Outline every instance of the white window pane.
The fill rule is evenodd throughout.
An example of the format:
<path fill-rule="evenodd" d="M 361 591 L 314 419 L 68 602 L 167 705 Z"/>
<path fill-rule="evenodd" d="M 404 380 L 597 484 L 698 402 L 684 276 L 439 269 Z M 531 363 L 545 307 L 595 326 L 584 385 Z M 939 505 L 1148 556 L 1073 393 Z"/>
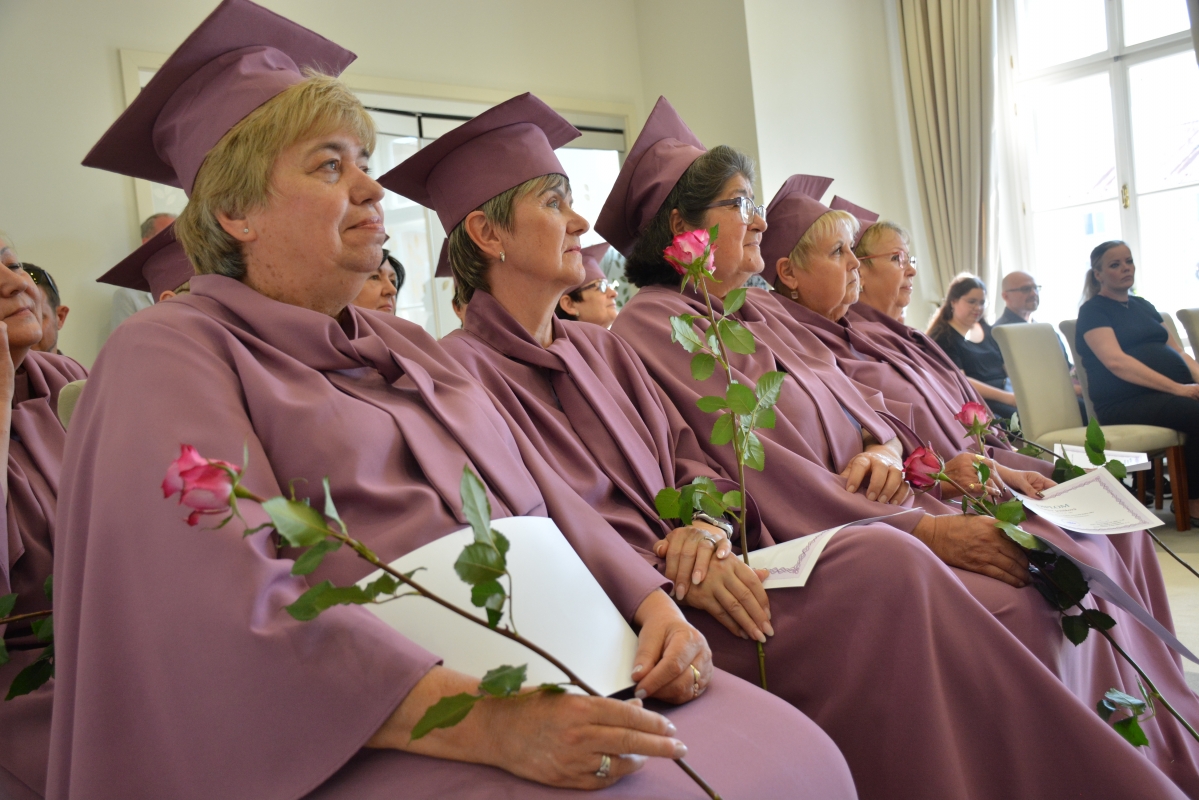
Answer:
<path fill-rule="evenodd" d="M 397 298 L 397 315 L 422 326 L 435 336 L 432 306 L 432 278 L 435 264 L 431 264 L 428 221 L 423 207 L 393 192 L 386 191 L 382 203 L 386 231 L 390 237 L 385 246 L 405 267 L 405 281 Z M 373 175 L 380 176 L 418 151 L 418 140 L 413 137 L 378 133 L 370 165 Z"/>
<path fill-rule="evenodd" d="M 1190 23 L 1186 0 L 1123 0 L 1123 14 L 1124 42 L 1126 46 L 1132 45 L 1189 29 Z"/>
<path fill-rule="evenodd" d="M 1036 279 L 1041 285 L 1041 306 L 1037 313 L 1038 320 L 1055 324 L 1064 319 L 1076 319 L 1091 250 L 1097 245 L 1105 241 L 1121 238 L 1118 200 L 1059 210 L 1039 212 L 1032 216 Z"/>
<path fill-rule="evenodd" d="M 597 150 L 574 148 L 561 148 L 556 153 L 571 182 L 574 210 L 586 219 L 593 226 L 598 215 L 619 173 L 620 165 L 617 152 L 613 150 Z M 581 239 L 582 246 L 589 246 L 604 241 L 594 230 L 589 230 Z"/>
<path fill-rule="evenodd" d="M 1064 63 L 1108 50 L 1104 0 L 1016 0 L 1020 68 L 1026 72 Z"/>
<path fill-rule="evenodd" d="M 1199 182 L 1199 69 L 1192 51 L 1188 51 L 1134 66 L 1129 69 L 1134 153 L 1137 191 L 1143 193 Z"/>
<path fill-rule="evenodd" d="M 1173 314 L 1178 308 L 1199 308 L 1199 200 L 1199 186 L 1139 197 L 1139 207 L 1141 252 L 1134 253 L 1137 266 L 1137 292 L 1155 305 L 1159 311 Z"/>
<path fill-rule="evenodd" d="M 1026 103 L 1020 106 L 1029 108 L 1031 132 L 1029 160 L 1031 197 L 1034 209 L 1041 210 L 1096 201 L 1116 196 L 1117 190 L 1114 129 L 1108 74 L 1104 72 L 1075 80 L 1041 86 L 1029 91 Z"/>

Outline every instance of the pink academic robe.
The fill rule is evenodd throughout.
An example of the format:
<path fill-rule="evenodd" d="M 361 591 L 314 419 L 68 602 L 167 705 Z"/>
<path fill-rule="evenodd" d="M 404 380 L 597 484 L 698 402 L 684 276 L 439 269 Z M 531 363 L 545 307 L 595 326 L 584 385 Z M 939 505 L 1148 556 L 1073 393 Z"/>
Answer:
<path fill-rule="evenodd" d="M 310 622 L 296 622 L 282 609 L 310 584 L 327 578 L 344 585 L 371 571 L 346 548 L 330 555 L 308 581 L 289 574 L 295 552 L 280 549 L 268 530 L 243 539 L 239 521 L 219 531 L 187 527 L 183 509 L 159 491 L 165 470 L 186 442 L 208 457 L 238 462 L 248 453 L 245 486 L 264 497 L 281 493 L 295 478 L 297 495 L 322 503 L 321 478 L 328 476 L 336 504 L 351 532 L 387 561 L 465 525 L 458 490 L 463 465 L 471 465 L 489 488 L 493 516 L 551 514 L 623 615 L 631 615 L 646 596 L 666 582 L 557 477 L 513 429 L 485 392 L 421 328 L 390 316 L 348 308 L 341 321 L 274 301 L 229 278 L 207 274 L 192 279 L 191 293 L 144 311 L 109 337 L 72 421 L 62 483 L 62 516 L 56 563 L 57 680 L 47 795 L 51 798 L 325 798 L 562 797 L 574 794 L 535 785 L 498 770 L 395 752 L 365 752 L 361 747 L 439 658 L 402 637 L 363 608 L 338 606 Z M 821 786 L 803 771 L 804 757 L 793 742 L 813 726 L 793 709 L 728 674 L 718 673 L 708 696 L 670 712 L 698 770 L 731 796 L 771 796 L 773 785 Z M 695 787 L 673 764 L 659 760 L 607 793 L 616 798 L 694 797 Z M 250 525 L 265 517 L 255 505 L 241 503 Z M 751 709 L 744 718 L 726 718 L 729 705 Z M 768 742 L 750 741 L 762 725 L 772 732 Z"/>
<path fill-rule="evenodd" d="M 15 379 L 7 486 L 5 557 L 0 557 L 0 594 L 18 593 L 14 615 L 50 608 L 42 586 L 52 571 L 55 534 L 56 503 L 66 435 L 57 415 L 58 393 L 66 383 L 87 377 L 87 370 L 68 357 L 31 351 L 16 372 Z M 28 623 L 16 623 L 3 632 L 12 660 L 0 668 L 0 798 L 7 791 L 19 798 L 23 790 L 38 798 L 44 793 L 53 693 L 53 679 L 33 693 L 7 701 L 2 700 L 15 676 L 40 655 L 42 646 L 33 635 Z"/>
<path fill-rule="evenodd" d="M 846 755 L 862 798 L 1051 797 L 1068 785 L 1094 796 L 1110 789 L 1111 764 L 1090 758 L 1092 743 L 1171 796 L 1178 795 L 1165 778 L 1114 736 L 1086 706 L 1080 703 L 968 593 L 950 571 L 910 536 L 882 524 L 848 529 L 832 540 L 807 587 L 770 592 L 774 636 L 767 645 L 769 689 L 816 718 Z M 477 291 L 466 311 L 465 327 L 444 339 L 446 349 L 480 379 L 566 480 L 644 555 L 670 528 L 653 511 L 653 496 L 666 485 L 683 485 L 696 473 L 723 476 L 704 467 L 702 449 L 669 400 L 664 399 L 628 343 L 598 326 L 554 320 L 552 345 L 543 349 L 491 295 Z M 688 608 L 688 617 L 705 631 L 718 663 L 749 681 L 758 679 L 754 645 L 732 635 L 706 613 Z M 1069 752 L 1015 735 L 1012 720 L 1040 714 L 1048 707 L 1061 711 L 1071 732 L 1057 731 Z M 997 740 L 1018 748 L 997 759 L 992 746 Z M 793 498 L 791 514 L 804 506 L 802 498 Z M 1075 771 L 1068 778 L 1059 773 L 1065 762 Z"/>
<path fill-rule="evenodd" d="M 748 488 L 755 495 L 764 524 L 777 541 L 900 510 L 867 500 L 861 490 L 850 496 L 837 472 L 862 447 L 856 425 L 842 409 L 850 407 L 848 390 L 834 383 L 822 394 L 786 380 L 777 407 L 777 427 L 759 432 L 765 450 L 766 471 L 748 473 Z M 1065 641 L 1056 615 L 1035 590 L 1018 590 L 979 574 L 952 569 L 966 589 L 1012 633 L 1090 709 L 1107 688 L 1118 687 L 1135 694 L 1135 676 L 1096 638 L 1077 648 Z M 634 347 L 650 374 L 700 436 L 700 442 L 725 471 L 736 467 L 731 448 L 708 445 L 705 434 L 714 418 L 696 407 L 697 398 L 720 391 L 720 380 L 695 381 L 690 374 L 687 355 L 670 338 L 669 316 L 683 313 L 702 314 L 702 299 L 692 291 L 682 295 L 672 287 L 645 287 L 626 305 L 612 330 Z M 734 376 L 752 385 L 766 370 L 783 369 L 791 377 L 806 363 L 824 363 L 832 353 L 808 332 L 809 340 L 779 332 L 780 320 L 772 298 L 751 289 L 747 302 L 735 315 L 757 338 L 757 351 L 750 356 L 733 355 Z M 1097 601 L 1119 624 L 1117 638 L 1163 687 L 1167 697 L 1181 705 L 1188 720 L 1199 719 L 1199 701 L 1187 687 L 1179 659 L 1163 643 L 1124 612 Z M 1199 750 L 1173 720 L 1159 715 L 1145 727 L 1153 744 L 1148 756 L 1189 792 L 1199 795 Z M 1129 565 L 1104 537 L 1074 537 L 1036 518 L 1025 526 L 1085 562 L 1101 569 L 1144 604 L 1136 575 L 1129 573 Z M 960 513 L 930 495 L 919 495 L 909 502 L 931 514 Z M 833 434 L 843 443 L 840 457 L 821 436 L 835 423 Z M 892 524 L 910 532 L 919 518 L 914 513 Z M 823 719 L 804 706 L 800 708 L 823 725 Z M 1154 572 L 1154 565 L 1136 564 L 1137 569 Z M 852 766 L 854 761 L 844 744 L 838 741 Z"/>

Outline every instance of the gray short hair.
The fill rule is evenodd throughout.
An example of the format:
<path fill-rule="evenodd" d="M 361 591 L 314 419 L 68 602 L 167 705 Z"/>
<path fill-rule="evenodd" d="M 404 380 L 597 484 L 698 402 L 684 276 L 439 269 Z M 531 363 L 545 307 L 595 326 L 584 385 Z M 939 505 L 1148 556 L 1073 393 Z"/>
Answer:
<path fill-rule="evenodd" d="M 146 240 L 152 236 L 158 220 L 169 217 L 174 220 L 176 215 L 166 212 L 160 212 L 151 215 L 142 222 L 140 228 L 140 234 L 143 241 Z"/>

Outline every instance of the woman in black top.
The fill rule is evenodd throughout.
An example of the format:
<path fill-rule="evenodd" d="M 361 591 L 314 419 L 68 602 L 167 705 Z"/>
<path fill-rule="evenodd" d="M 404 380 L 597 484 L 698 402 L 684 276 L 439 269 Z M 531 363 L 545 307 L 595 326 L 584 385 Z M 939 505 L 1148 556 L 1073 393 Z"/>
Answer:
<path fill-rule="evenodd" d="M 1150 302 L 1129 294 L 1135 280 L 1135 265 L 1129 247 L 1121 241 L 1107 241 L 1091 252 L 1091 266 L 1083 292 L 1087 298 L 1079 310 L 1076 346 L 1089 379 L 1089 391 L 1099 420 L 1105 424 L 1151 424 L 1186 432 L 1186 457 L 1192 518 L 1199 515 L 1199 437 L 1199 364 L 1185 352 L 1164 325 L 1161 316 Z"/>
<path fill-rule="evenodd" d="M 1008 420 L 1016 411 L 1016 401 L 1004 365 L 1001 351 L 991 332 L 991 326 L 985 321 L 986 285 L 974 275 L 963 273 L 955 278 L 949 286 L 945 302 L 934 317 L 926 332 L 945 351 L 983 398 L 997 418 Z"/>

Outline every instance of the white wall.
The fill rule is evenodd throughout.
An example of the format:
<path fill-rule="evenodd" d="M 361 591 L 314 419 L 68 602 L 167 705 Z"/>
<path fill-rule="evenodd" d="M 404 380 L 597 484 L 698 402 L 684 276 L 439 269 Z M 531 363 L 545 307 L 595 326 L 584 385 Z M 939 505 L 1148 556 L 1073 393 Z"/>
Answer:
<path fill-rule="evenodd" d="M 822 175 L 836 179 L 825 198 L 827 204 L 835 193 L 914 230 L 916 253 L 921 250 L 919 207 L 910 204 L 903 163 L 911 154 L 902 147 L 901 126 L 907 124 L 896 101 L 893 80 L 893 54 L 886 23 L 887 0 L 746 0 L 745 5 L 764 202 L 769 200 L 788 177 L 798 173 Z M 908 322 L 922 325 L 928 315 L 918 280 Z"/>

